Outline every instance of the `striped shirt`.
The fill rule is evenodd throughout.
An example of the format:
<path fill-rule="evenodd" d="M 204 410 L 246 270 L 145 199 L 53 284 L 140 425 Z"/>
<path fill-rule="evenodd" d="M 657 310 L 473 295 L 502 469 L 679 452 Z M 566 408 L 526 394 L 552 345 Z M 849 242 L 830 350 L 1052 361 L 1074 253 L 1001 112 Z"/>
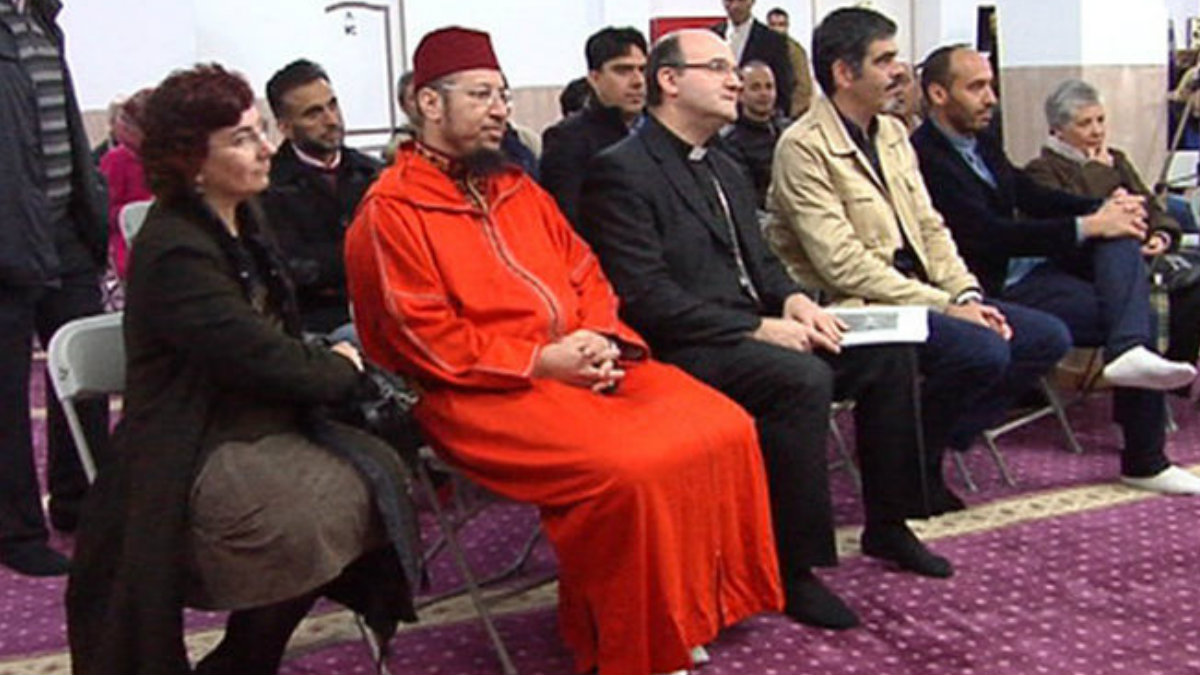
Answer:
<path fill-rule="evenodd" d="M 66 216 L 72 188 L 72 152 L 67 117 L 66 84 L 64 78 L 63 57 L 53 37 L 27 11 L 18 11 L 10 0 L 0 0 L 0 20 L 6 24 L 14 36 L 21 65 L 29 75 L 35 87 L 37 101 L 40 143 L 47 198 L 52 223 L 59 223 Z"/>

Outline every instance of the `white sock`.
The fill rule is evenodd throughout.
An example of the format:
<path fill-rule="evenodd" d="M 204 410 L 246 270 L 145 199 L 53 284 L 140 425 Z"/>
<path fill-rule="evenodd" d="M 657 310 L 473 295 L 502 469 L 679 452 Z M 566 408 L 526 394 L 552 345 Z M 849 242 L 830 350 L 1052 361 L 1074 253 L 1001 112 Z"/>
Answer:
<path fill-rule="evenodd" d="M 1122 476 L 1121 481 L 1130 486 L 1159 493 L 1177 495 L 1200 495 L 1200 477 L 1193 474 L 1179 467 L 1172 465 L 1157 474 L 1147 477 L 1132 477 Z"/>
<path fill-rule="evenodd" d="M 1126 351 L 1105 366 L 1102 373 L 1105 380 L 1115 386 L 1159 390 L 1170 390 L 1187 385 L 1196 377 L 1196 368 L 1190 364 L 1168 360 L 1154 353 L 1142 346 L 1136 346 Z"/>

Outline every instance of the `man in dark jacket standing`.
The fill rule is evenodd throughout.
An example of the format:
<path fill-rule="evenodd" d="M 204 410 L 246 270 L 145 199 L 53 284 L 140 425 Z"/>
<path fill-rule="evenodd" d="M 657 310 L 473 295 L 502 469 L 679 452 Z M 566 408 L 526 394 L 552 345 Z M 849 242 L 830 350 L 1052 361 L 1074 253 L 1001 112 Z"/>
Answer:
<path fill-rule="evenodd" d="M 381 166 L 378 161 L 344 145 L 345 127 L 338 101 L 325 71 L 317 64 L 301 59 L 289 64 L 273 75 L 266 85 L 267 99 L 285 140 L 273 158 L 268 190 L 262 198 L 271 226 L 286 257 L 295 285 L 305 331 L 327 333 L 350 323 L 342 249 L 344 233 L 363 194 L 375 178 Z"/>
<path fill-rule="evenodd" d="M 578 229 L 577 208 L 587 162 L 602 150 L 627 136 L 641 117 L 645 101 L 645 69 L 647 46 L 644 37 L 637 29 L 607 27 L 589 37 L 585 49 L 589 72 L 587 80 L 593 93 L 583 109 L 545 130 L 543 134 L 543 151 L 540 166 L 540 184 L 553 195 L 570 222 Z"/>
<path fill-rule="evenodd" d="M 29 394 L 33 337 L 45 346 L 56 329 L 71 319 L 102 312 L 98 276 L 104 266 L 107 234 L 103 190 L 94 169 L 65 57 L 62 32 L 54 21 L 62 5 L 56 0 L 0 0 L 0 563 L 26 575 L 55 575 L 67 572 L 68 559 L 49 548 L 33 458 Z M 48 475 L 51 523 L 59 530 L 72 531 L 87 484 L 62 412 L 47 381 Z M 107 402 L 93 402 L 77 407 L 91 447 L 101 460 L 107 437 Z"/>
<path fill-rule="evenodd" d="M 755 0 L 722 0 L 728 19 L 713 26 L 712 30 L 725 39 L 733 51 L 739 66 L 744 66 L 753 61 L 761 61 L 767 64 L 774 74 L 777 91 L 776 106 L 781 116 L 789 116 L 795 77 L 786 38 L 754 18 L 751 13 Z"/>

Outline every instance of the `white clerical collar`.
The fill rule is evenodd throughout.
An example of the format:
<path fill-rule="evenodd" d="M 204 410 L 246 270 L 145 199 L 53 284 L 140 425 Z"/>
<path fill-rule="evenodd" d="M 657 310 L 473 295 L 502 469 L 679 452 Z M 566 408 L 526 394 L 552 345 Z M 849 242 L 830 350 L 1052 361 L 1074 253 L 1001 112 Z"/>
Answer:
<path fill-rule="evenodd" d="M 297 146 L 293 144 L 292 148 L 298 158 L 301 162 L 322 170 L 336 170 L 340 164 L 341 154 L 339 148 L 335 153 L 330 161 L 326 162 L 305 153 Z"/>

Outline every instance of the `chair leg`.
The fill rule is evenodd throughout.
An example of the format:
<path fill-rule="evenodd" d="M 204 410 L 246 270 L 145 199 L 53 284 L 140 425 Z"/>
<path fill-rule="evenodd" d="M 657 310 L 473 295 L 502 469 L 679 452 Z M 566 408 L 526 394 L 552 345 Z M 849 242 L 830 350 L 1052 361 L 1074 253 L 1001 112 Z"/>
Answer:
<path fill-rule="evenodd" d="M 1006 462 L 994 441 L 989 435 L 985 434 L 984 437 L 985 444 L 989 451 L 1005 483 L 1010 487 L 1016 487 L 1017 484 L 1009 469 Z"/>
<path fill-rule="evenodd" d="M 980 491 L 977 485 L 974 481 L 962 457 L 963 453 L 955 450 L 950 450 L 949 453 L 957 470 L 965 488 L 970 492 L 974 493 Z"/>
<path fill-rule="evenodd" d="M 438 500 L 427 469 L 420 461 L 417 465 L 418 478 L 430 498 L 433 512 L 457 566 L 464 578 L 471 601 L 482 622 L 500 661 L 503 675 L 517 675 L 517 671 L 512 661 L 506 646 L 494 625 L 491 615 L 475 577 L 467 561 L 454 528 Z"/>
<path fill-rule="evenodd" d="M 1049 405 L 1058 421 L 1070 450 L 1076 454 L 1083 454 L 1084 450 L 1078 441 L 1066 415 L 1065 406 L 1060 395 L 1050 384 L 1044 376 L 1038 381 Z"/>
<path fill-rule="evenodd" d="M 96 467 L 83 429 L 73 402 L 68 398 L 60 402 L 73 441 L 88 484 L 94 483 L 96 474 Z"/>

